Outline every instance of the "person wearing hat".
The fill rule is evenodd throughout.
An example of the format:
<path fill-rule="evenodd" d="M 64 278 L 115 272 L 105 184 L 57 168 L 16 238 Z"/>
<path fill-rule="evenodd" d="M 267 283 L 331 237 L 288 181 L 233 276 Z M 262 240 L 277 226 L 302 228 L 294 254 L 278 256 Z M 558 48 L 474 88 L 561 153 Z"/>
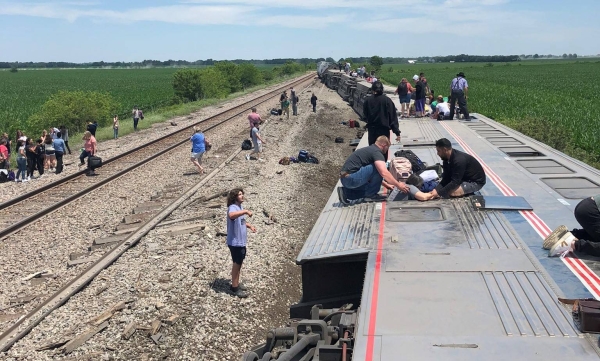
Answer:
<path fill-rule="evenodd" d="M 456 101 L 458 103 L 459 109 L 464 116 L 464 120 L 470 120 L 470 119 L 467 107 L 468 91 L 468 85 L 467 81 L 463 72 L 459 72 L 456 77 L 452 81 L 450 87 L 451 95 L 450 110 L 449 119 L 454 119 Z"/>

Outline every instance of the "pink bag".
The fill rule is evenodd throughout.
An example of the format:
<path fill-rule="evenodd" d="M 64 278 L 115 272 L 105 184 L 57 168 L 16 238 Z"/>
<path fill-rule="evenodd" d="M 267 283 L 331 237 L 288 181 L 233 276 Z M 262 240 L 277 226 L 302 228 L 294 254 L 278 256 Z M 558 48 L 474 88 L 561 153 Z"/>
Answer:
<path fill-rule="evenodd" d="M 389 170 L 392 175 L 395 179 L 399 181 L 403 181 L 407 179 L 412 173 L 412 165 L 410 161 L 406 158 L 402 157 L 394 157 L 390 163 Z"/>

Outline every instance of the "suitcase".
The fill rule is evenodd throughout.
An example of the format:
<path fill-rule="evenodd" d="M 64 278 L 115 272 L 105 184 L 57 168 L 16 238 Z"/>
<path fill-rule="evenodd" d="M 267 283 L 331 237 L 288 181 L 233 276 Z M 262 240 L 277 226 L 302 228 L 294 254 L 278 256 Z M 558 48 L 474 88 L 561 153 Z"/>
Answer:
<path fill-rule="evenodd" d="M 88 161 L 88 168 L 90 169 L 94 169 L 102 167 L 102 160 L 100 157 L 94 156 L 89 156 Z"/>

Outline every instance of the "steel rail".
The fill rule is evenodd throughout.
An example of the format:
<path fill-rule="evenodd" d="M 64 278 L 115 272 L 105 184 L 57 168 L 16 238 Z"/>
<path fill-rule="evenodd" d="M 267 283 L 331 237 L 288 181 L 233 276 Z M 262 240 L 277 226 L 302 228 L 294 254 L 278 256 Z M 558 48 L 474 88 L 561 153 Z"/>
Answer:
<path fill-rule="evenodd" d="M 70 203 L 91 191 L 96 189 L 143 165 L 163 153 L 171 150 L 187 142 L 188 138 L 176 142 L 149 157 L 130 166 L 102 180 L 91 185 L 56 203 L 0 230 L 0 239 L 4 238 L 12 234 L 42 217 Z M 252 106 L 265 103 L 271 99 L 283 89 L 285 89 L 291 85 L 300 84 L 314 77 L 312 73 L 308 75 L 251 100 L 193 124 L 185 127 L 175 132 L 159 138 L 150 143 L 132 149 L 106 160 L 103 164 L 109 164 L 117 161 L 125 157 L 144 150 L 156 143 L 179 136 L 193 127 L 215 119 L 228 113 L 241 108 L 244 110 L 239 111 L 217 124 L 218 125 L 222 124 L 244 113 Z M 51 190 L 70 181 L 85 176 L 85 170 L 83 170 L 15 198 L 0 204 L 0 210 L 23 202 L 46 191 Z M 266 99 L 257 102 L 261 97 Z"/>
<path fill-rule="evenodd" d="M 190 198 L 210 180 L 215 176 L 233 159 L 240 153 L 242 149 L 237 149 L 219 166 L 197 184 L 174 201 L 129 236 L 103 255 L 79 275 L 68 282 L 14 324 L 0 335 L 0 353 L 8 350 L 17 342 L 24 337 L 53 311 L 61 306 L 89 283 L 104 269 L 113 263 L 130 248 L 135 245 L 149 232 L 167 217 L 184 202 Z M 234 115 L 206 129 L 211 130 L 245 112 L 245 110 Z M 293 82 L 292 84 L 301 84 L 311 79 L 313 74 Z M 185 139 L 169 147 L 169 151 L 189 140 Z M 279 88 L 258 98 L 280 91 L 283 88 Z M 25 322 L 30 322 L 24 329 L 18 330 Z M 149 162 L 153 157 L 143 160 L 143 164 Z M 269 100 L 272 96 L 264 100 L 256 104 L 260 104 Z M 250 101 L 237 107 L 243 106 L 254 102 Z M 118 178 L 115 174 L 109 178 Z M 94 189 L 102 185 L 95 184 Z M 135 165 L 126 169 L 135 168 Z M 76 199 L 75 195 L 70 197 Z M 290 85 L 289 82 L 284 88 Z"/>

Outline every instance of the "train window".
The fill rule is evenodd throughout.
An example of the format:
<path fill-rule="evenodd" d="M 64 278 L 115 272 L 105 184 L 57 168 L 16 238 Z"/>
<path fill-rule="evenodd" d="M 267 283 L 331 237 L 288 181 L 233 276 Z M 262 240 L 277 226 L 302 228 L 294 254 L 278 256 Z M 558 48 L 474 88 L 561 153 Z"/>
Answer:
<path fill-rule="evenodd" d="M 499 130 L 494 130 L 482 129 L 480 130 L 476 130 L 479 134 L 480 135 L 487 138 L 487 137 L 500 136 L 506 136 L 507 134 Z"/>
<path fill-rule="evenodd" d="M 571 174 L 576 172 L 564 166 L 558 162 L 552 159 L 534 159 L 530 160 L 517 160 L 517 163 L 533 174 Z"/>
<path fill-rule="evenodd" d="M 565 198 L 576 199 L 581 199 L 596 195 L 600 192 L 600 185 L 584 177 L 563 177 L 557 178 L 540 178 L 543 182 Z"/>
<path fill-rule="evenodd" d="M 396 208 L 390 206 L 386 212 L 386 221 L 397 222 L 433 222 L 446 220 L 440 208 L 436 207 L 410 207 L 403 206 Z"/>
<path fill-rule="evenodd" d="M 531 147 L 527 146 L 522 146 L 520 147 L 499 147 L 498 149 L 507 154 L 508 156 L 513 157 L 537 156 L 543 156 L 545 155 Z"/>
<path fill-rule="evenodd" d="M 497 146 L 516 145 L 523 145 L 524 143 L 512 137 L 486 137 L 486 141 L 487 140 L 492 144 Z"/>

